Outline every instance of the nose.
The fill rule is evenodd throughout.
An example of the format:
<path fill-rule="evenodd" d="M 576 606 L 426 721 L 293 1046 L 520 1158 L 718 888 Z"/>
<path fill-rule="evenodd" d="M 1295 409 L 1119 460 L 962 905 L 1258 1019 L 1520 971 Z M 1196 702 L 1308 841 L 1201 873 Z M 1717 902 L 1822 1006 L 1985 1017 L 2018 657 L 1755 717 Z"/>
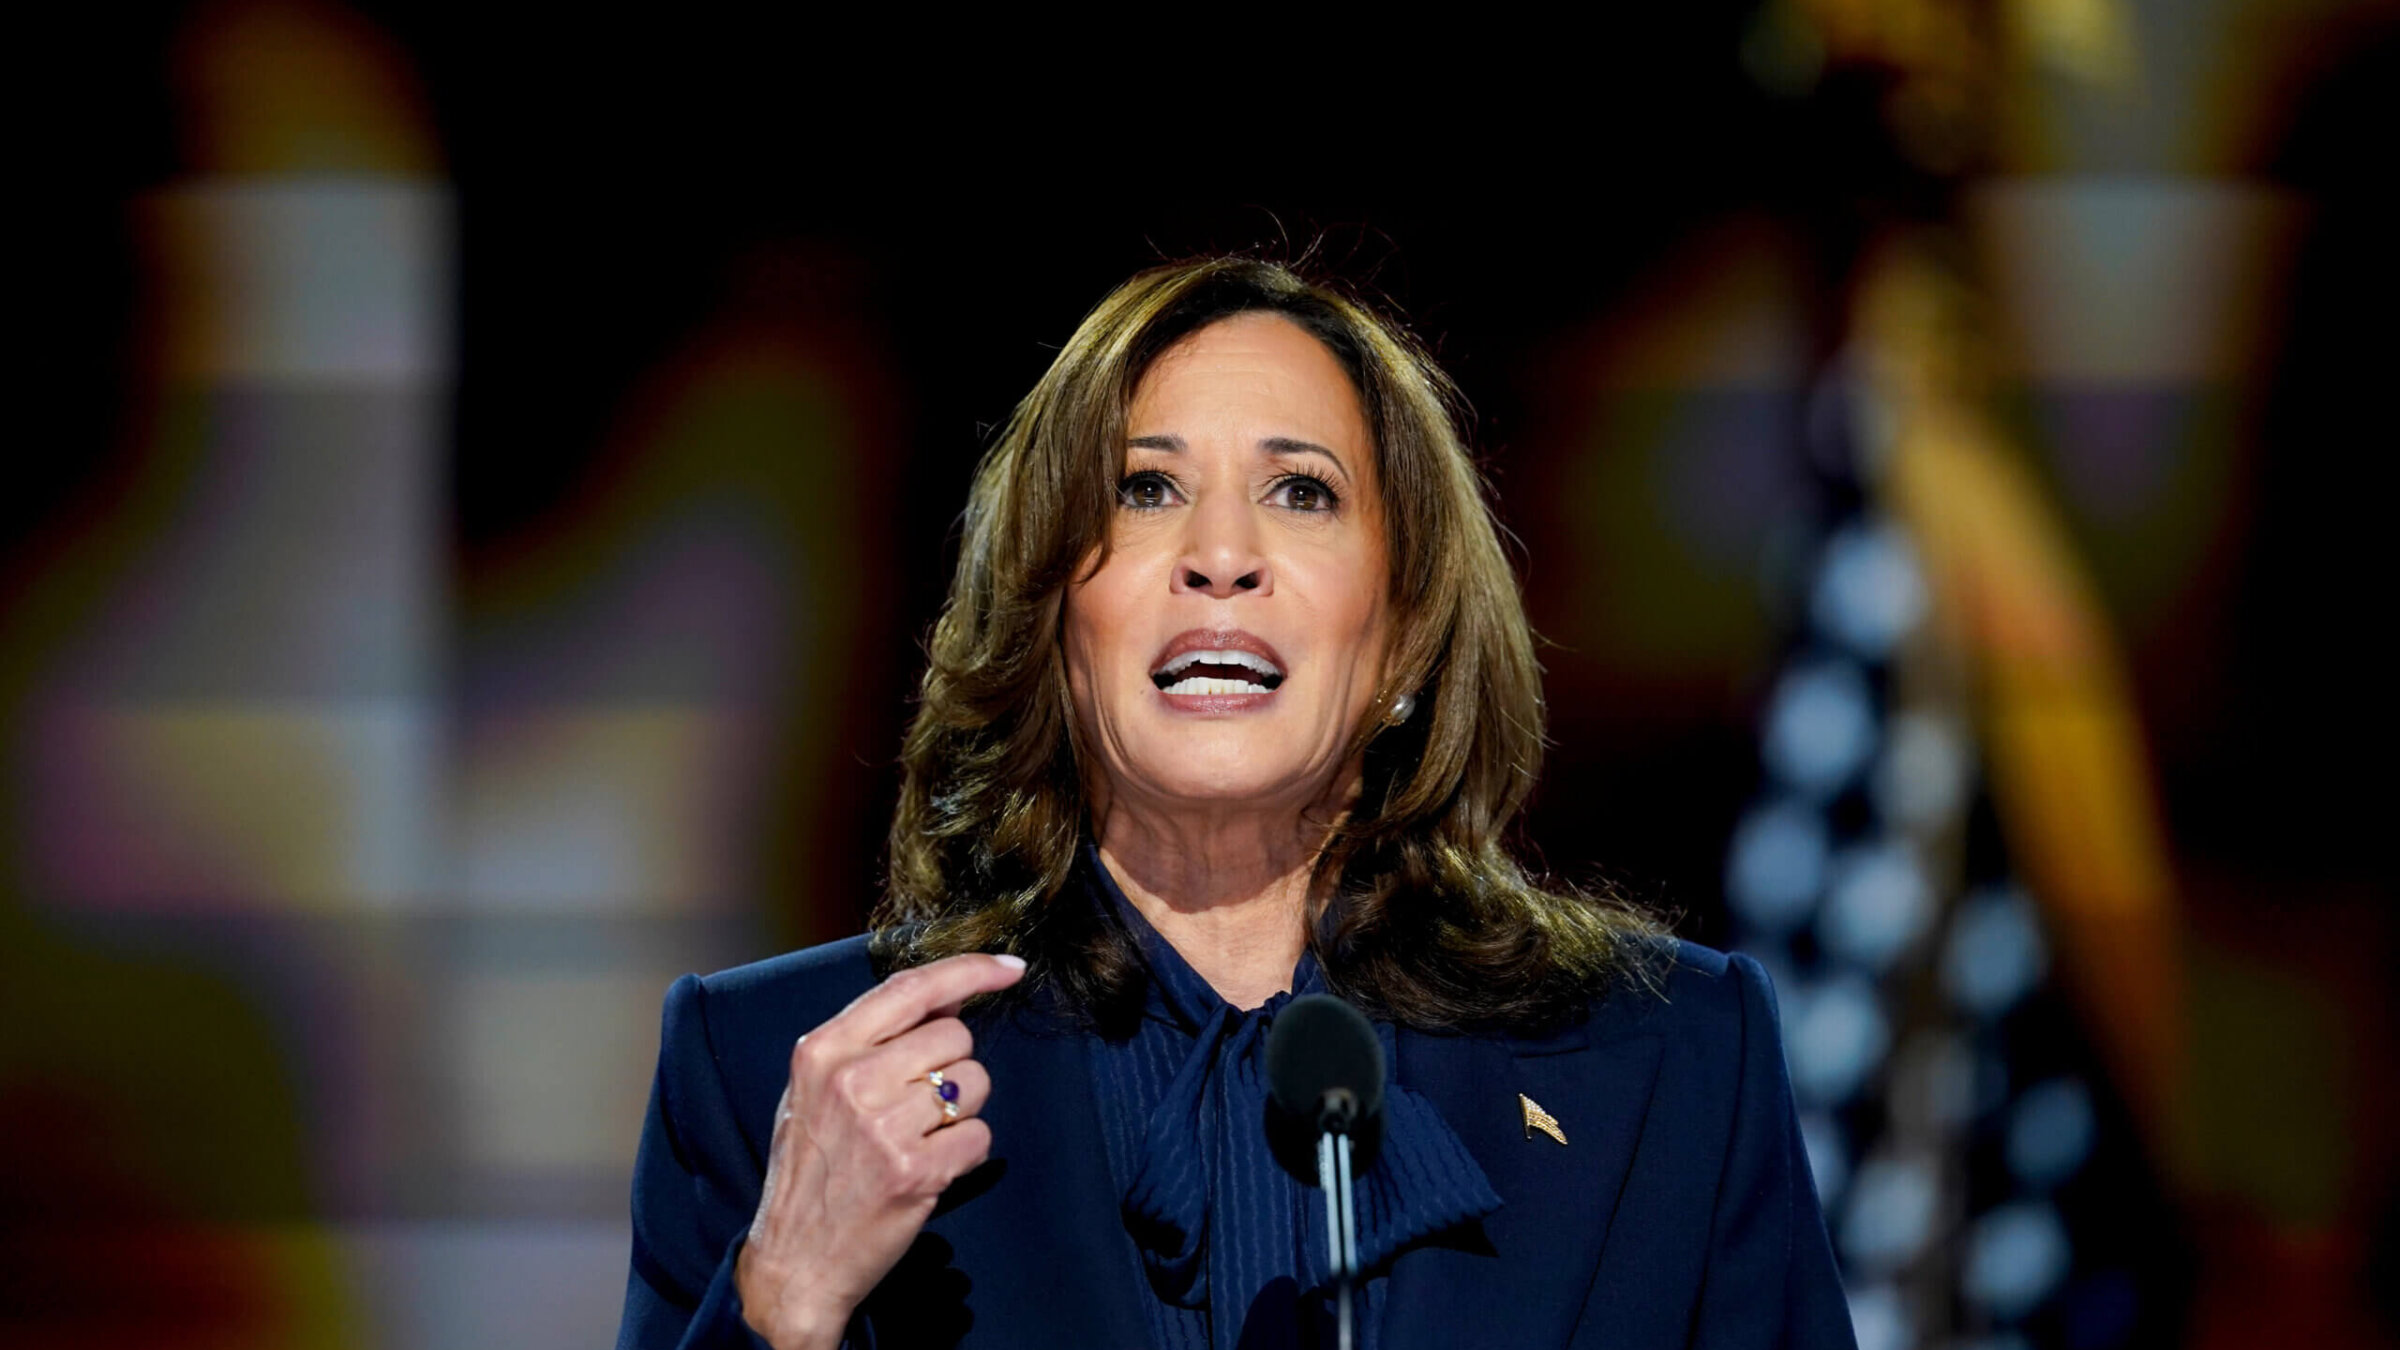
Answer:
<path fill-rule="evenodd" d="M 1273 580 L 1269 563 L 1257 546 L 1254 524 L 1242 501 L 1220 499 L 1204 503 L 1187 517 L 1189 533 L 1174 567 L 1169 589 L 1175 594 L 1201 594 L 1222 600 L 1244 593 L 1260 595 L 1272 594 Z"/>

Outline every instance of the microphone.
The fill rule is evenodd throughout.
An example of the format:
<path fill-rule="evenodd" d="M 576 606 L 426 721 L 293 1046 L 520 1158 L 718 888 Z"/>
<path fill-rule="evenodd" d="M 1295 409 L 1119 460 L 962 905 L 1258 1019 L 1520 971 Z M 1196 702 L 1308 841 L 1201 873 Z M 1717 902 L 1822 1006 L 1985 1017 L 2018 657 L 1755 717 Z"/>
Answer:
<path fill-rule="evenodd" d="M 1353 1172 L 1370 1167 L 1381 1137 L 1386 1068 L 1381 1044 L 1371 1023 L 1353 1005 L 1331 995 L 1313 994 L 1296 998 L 1276 1016 L 1265 1047 L 1269 1093 L 1267 1131 L 1275 1158 L 1305 1184 L 1319 1185 L 1326 1194 L 1330 1263 L 1337 1282 L 1338 1343 L 1342 1350 L 1352 1347 L 1352 1288 L 1357 1271 Z"/>
<path fill-rule="evenodd" d="M 1350 1137 L 1359 1171 L 1370 1167 L 1381 1136 L 1385 1070 L 1381 1044 L 1371 1023 L 1350 1004 L 1332 995 L 1310 994 L 1296 998 L 1277 1015 L 1267 1038 L 1265 1061 L 1270 1097 L 1270 1136 L 1277 1142 L 1276 1158 L 1305 1184 L 1317 1185 L 1316 1140 L 1327 1133 Z"/>

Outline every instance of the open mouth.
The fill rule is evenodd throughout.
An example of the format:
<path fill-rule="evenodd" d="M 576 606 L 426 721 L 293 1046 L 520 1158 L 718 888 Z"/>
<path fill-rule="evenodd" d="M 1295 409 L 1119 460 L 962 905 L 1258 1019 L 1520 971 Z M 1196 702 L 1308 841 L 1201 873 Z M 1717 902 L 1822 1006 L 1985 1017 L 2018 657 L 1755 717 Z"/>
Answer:
<path fill-rule="evenodd" d="M 1285 674 L 1273 662 L 1249 652 L 1234 650 L 1194 650 L 1179 654 L 1151 673 L 1154 686 L 1171 695 L 1233 695 L 1270 693 L 1282 684 Z"/>

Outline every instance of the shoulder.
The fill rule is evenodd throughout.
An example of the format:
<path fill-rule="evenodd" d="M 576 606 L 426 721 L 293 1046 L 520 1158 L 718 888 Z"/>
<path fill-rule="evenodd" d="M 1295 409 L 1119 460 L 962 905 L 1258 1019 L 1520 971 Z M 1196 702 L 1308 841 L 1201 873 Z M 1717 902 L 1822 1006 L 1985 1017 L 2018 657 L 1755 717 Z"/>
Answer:
<path fill-rule="evenodd" d="M 1580 1012 L 1563 1023 L 1503 1030 L 1452 1031 L 1420 1029 L 1412 1034 L 1430 1044 L 1440 1042 L 1497 1044 L 1519 1055 L 1560 1055 L 1635 1040 L 1662 1040 L 1682 1058 L 1727 1064 L 1770 1050 L 1780 1063 L 1780 1038 L 1772 983 L 1756 959 L 1669 937 L 1656 939 L 1590 993 Z"/>
<path fill-rule="evenodd" d="M 780 1079 L 792 1043 L 836 1014 L 877 982 L 865 934 L 788 953 L 703 976 L 685 974 L 666 994 L 662 1040 L 668 1054 L 706 1053 L 723 1071 L 739 1076 L 753 1068 Z"/>
<path fill-rule="evenodd" d="M 705 1153 L 713 1146 L 689 1142 L 705 1134 L 704 1120 L 740 1134 L 715 1136 L 714 1149 L 756 1154 L 771 1128 L 774 1105 L 787 1079 L 793 1045 L 876 983 L 865 935 L 792 952 L 708 975 L 683 975 L 668 989 L 664 1001 L 655 1109 L 678 1121 L 678 1137 Z"/>
<path fill-rule="evenodd" d="M 1567 1026 L 1501 1036 L 1497 1048 L 1561 1101 L 1532 1088 L 1529 1094 L 1563 1119 L 1568 1101 L 1583 1115 L 1605 1114 L 1609 1101 L 1642 1101 L 1640 1115 L 1664 1132 L 1656 1156 L 1681 1158 L 1673 1167 L 1697 1179 L 1719 1175 L 1724 1153 L 1747 1126 L 1771 1127 L 1791 1110 L 1771 984 L 1763 968 L 1751 957 L 1662 938 L 1638 964 L 1618 975 L 1591 999 L 1588 1016 Z M 1448 1054 L 1472 1058 L 1475 1051 L 1464 1046 Z"/>
<path fill-rule="evenodd" d="M 1593 1000 L 1584 1038 L 1597 1043 L 1629 1036 L 1654 1036 L 1699 1051 L 1703 1058 L 1735 1060 L 1764 1046 L 1780 1051 L 1773 987 L 1762 967 L 1750 956 L 1723 952 L 1692 942 L 1662 938 L 1638 970 L 1618 977 Z"/>
<path fill-rule="evenodd" d="M 693 978 L 703 991 L 713 1015 L 721 1008 L 728 1016 L 771 1016 L 783 1021 L 798 1015 L 820 1023 L 878 982 L 868 948 L 870 936 L 862 934 Z"/>

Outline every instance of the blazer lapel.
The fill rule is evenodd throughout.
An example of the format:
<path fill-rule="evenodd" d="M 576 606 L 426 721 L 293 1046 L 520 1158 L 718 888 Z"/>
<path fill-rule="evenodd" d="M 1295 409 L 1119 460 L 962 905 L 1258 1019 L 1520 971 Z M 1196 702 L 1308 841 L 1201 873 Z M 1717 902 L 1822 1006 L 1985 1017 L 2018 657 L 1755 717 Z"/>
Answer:
<path fill-rule="evenodd" d="M 1393 1263 L 1382 1326 L 1382 1345 L 1394 1349 L 1471 1346 L 1564 1346 L 1574 1336 L 1646 1116 L 1661 1055 L 1660 1041 L 1646 1034 L 1591 1040 L 1583 1027 L 1540 1041 L 1401 1034 L 1399 1079 L 1432 1099 L 1485 1172 L 1504 1205 L 1483 1222 L 1480 1244 L 1470 1232 L 1406 1252 Z M 1520 1093 L 1554 1117 L 1568 1144 L 1528 1130 Z"/>
<path fill-rule="evenodd" d="M 1122 1221 L 1101 1137 L 1082 1036 L 1047 1030 L 1018 1017 L 979 1023 L 975 1056 L 990 1070 L 994 1090 L 981 1114 L 993 1129 L 993 1159 L 954 1186 L 906 1259 L 920 1278 L 894 1282 L 900 1295 L 874 1311 L 878 1345 L 1015 1346 L 1041 1341 L 1107 1350 L 1143 1346 L 1149 1334 L 1138 1298 L 1147 1282 Z"/>

